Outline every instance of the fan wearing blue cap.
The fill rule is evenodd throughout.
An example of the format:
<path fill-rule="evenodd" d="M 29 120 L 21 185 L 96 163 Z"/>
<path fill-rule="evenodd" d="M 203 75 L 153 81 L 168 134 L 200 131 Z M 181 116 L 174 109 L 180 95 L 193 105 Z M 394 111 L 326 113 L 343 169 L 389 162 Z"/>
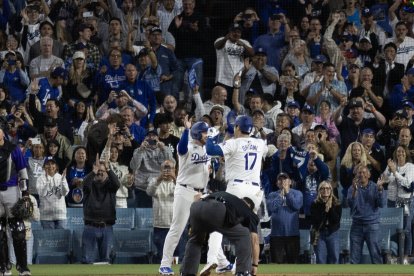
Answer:
<path fill-rule="evenodd" d="M 308 96 L 310 87 L 314 82 L 317 82 L 321 80 L 323 76 L 323 67 L 324 63 L 328 62 L 328 60 L 325 56 L 321 54 L 322 55 L 318 55 L 313 58 L 311 67 L 312 65 L 312 70 L 304 75 L 303 81 L 301 84 L 301 93 L 305 98 Z"/>
<path fill-rule="evenodd" d="M 389 95 L 389 106 L 390 110 L 394 111 L 403 108 L 402 104 L 404 100 L 405 101 L 413 101 L 414 99 L 414 68 L 409 68 L 406 72 L 405 76 L 401 79 L 400 84 L 395 85 L 392 91 Z"/>
<path fill-rule="evenodd" d="M 302 145 L 305 141 L 305 135 L 308 130 L 313 129 L 317 124 L 314 119 L 315 119 L 315 111 L 313 107 L 308 104 L 306 104 L 302 107 L 300 116 L 302 123 L 292 129 L 292 132 L 300 137 L 300 142 Z"/>
<path fill-rule="evenodd" d="M 403 110 L 407 113 L 408 117 L 408 125 L 411 126 L 412 126 L 412 122 L 414 113 L 414 104 L 410 101 L 404 101 L 403 104 Z"/>
<path fill-rule="evenodd" d="M 51 99 L 55 100 L 59 100 L 61 96 L 61 87 L 67 80 L 68 75 L 66 70 L 62 67 L 57 67 L 50 73 L 50 77 L 46 78 L 37 79 L 33 79 L 28 89 L 29 93 L 37 96 L 41 104 L 41 111 L 44 112 L 46 111 L 46 102 Z"/>
<path fill-rule="evenodd" d="M 286 104 L 287 109 L 287 113 L 291 119 L 293 123 L 293 127 L 294 127 L 298 126 L 301 122 L 300 117 L 299 119 L 300 109 L 300 104 L 296 101 L 291 101 Z"/>

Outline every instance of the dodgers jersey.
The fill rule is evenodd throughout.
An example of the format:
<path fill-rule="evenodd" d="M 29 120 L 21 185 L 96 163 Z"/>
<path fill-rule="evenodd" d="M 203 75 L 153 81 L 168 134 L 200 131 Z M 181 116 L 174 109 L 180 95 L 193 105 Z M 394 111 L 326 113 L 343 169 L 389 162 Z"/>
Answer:
<path fill-rule="evenodd" d="M 263 157 L 267 154 L 268 148 L 264 140 L 250 137 L 242 138 L 230 139 L 219 145 L 223 152 L 225 160 L 225 165 L 226 181 L 231 181 L 235 179 L 260 183 L 260 175 Z"/>
<path fill-rule="evenodd" d="M 207 184 L 209 177 L 210 158 L 206 152 L 205 146 L 201 146 L 196 144 L 191 140 L 188 144 L 188 150 L 186 154 L 182 155 L 178 155 L 179 166 L 179 170 L 177 180 L 177 184 L 183 184 L 188 185 L 194 188 L 201 189 L 205 188 Z"/>

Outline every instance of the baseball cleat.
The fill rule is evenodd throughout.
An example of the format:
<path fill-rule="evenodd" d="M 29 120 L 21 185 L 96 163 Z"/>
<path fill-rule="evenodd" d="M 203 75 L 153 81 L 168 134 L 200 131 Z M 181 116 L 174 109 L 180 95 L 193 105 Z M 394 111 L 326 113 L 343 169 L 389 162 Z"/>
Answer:
<path fill-rule="evenodd" d="M 209 263 L 211 264 L 206 264 L 200 272 L 200 276 L 206 276 L 210 275 L 210 271 L 216 268 L 217 266 L 217 264 L 215 263 Z"/>
<path fill-rule="evenodd" d="M 174 275 L 174 271 L 169 267 L 160 267 L 159 269 L 159 273 L 162 275 Z"/>
<path fill-rule="evenodd" d="M 216 273 L 219 274 L 228 273 L 226 272 L 231 272 L 233 268 L 233 264 L 231 263 L 229 263 L 226 267 L 218 268 L 216 269 Z"/>

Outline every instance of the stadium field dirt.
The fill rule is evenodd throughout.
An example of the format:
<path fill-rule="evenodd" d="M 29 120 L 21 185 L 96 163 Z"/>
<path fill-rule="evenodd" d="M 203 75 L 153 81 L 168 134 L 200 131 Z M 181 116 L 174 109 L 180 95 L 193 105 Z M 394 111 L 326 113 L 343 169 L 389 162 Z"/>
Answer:
<path fill-rule="evenodd" d="M 260 265 L 258 274 L 262 276 L 303 276 L 307 275 L 318 276 L 337 276 L 358 275 L 366 276 L 375 275 L 410 276 L 414 275 L 414 267 L 411 265 L 406 266 L 400 265 Z M 122 276 L 145 275 L 152 276 L 159 275 L 158 272 L 159 265 L 81 265 L 74 264 L 72 265 L 31 265 L 30 268 L 32 275 L 37 276 L 96 276 L 101 275 Z M 172 268 L 178 276 L 179 274 L 179 265 Z M 13 275 L 17 275 L 17 271 L 13 270 Z M 226 276 L 231 276 L 229 272 Z M 210 275 L 216 275 L 214 272 Z"/>

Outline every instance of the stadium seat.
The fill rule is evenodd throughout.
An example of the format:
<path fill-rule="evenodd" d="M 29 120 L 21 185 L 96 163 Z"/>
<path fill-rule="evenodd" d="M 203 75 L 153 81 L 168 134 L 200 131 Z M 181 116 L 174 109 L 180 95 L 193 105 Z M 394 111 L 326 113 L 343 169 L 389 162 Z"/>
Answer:
<path fill-rule="evenodd" d="M 153 252 L 152 251 L 152 230 L 148 229 L 144 229 L 124 230 L 114 229 L 114 245 L 115 257 L 113 263 L 118 264 L 152 263 Z"/>
<path fill-rule="evenodd" d="M 300 232 L 300 255 L 301 263 L 310 263 L 311 244 L 310 243 L 310 234 L 309 230 L 305 230 L 301 229 Z"/>
<path fill-rule="evenodd" d="M 136 208 L 135 211 L 135 217 L 136 225 L 136 229 L 152 229 L 153 227 L 153 212 L 152 208 Z"/>
<path fill-rule="evenodd" d="M 398 254 L 400 258 L 398 259 L 403 260 L 404 254 L 404 242 L 403 219 L 403 208 L 383 208 L 381 210 L 380 225 L 382 234 L 387 232 L 389 230 L 390 240 L 393 239 L 397 242 L 399 250 Z M 390 250 L 389 246 L 386 250 Z"/>
<path fill-rule="evenodd" d="M 350 213 L 350 208 L 343 208 L 342 211 L 341 219 L 340 224 L 340 229 L 343 230 L 350 230 L 351 228 L 352 223 L 352 219 Z"/>
<path fill-rule="evenodd" d="M 83 212 L 83 208 L 67 208 L 67 228 L 71 230 L 79 229 L 83 229 L 84 225 Z"/>
<path fill-rule="evenodd" d="M 83 229 L 75 229 L 74 231 L 73 229 L 72 240 L 72 250 L 71 263 L 81 263 L 82 253 L 82 239 Z"/>
<path fill-rule="evenodd" d="M 350 234 L 350 230 L 348 229 L 342 229 L 342 224 L 341 227 L 338 231 L 339 231 L 339 239 L 340 256 L 339 263 L 344 264 L 350 263 L 349 262 L 350 242 L 349 236 Z"/>
<path fill-rule="evenodd" d="M 119 229 L 130 230 L 134 228 L 135 226 L 135 209 L 133 208 L 117 208 L 116 211 L 116 218 L 117 216 L 116 222 L 113 226 L 114 229 Z"/>
<path fill-rule="evenodd" d="M 65 229 L 56 229 L 52 230 L 33 230 L 34 239 L 33 256 L 33 264 L 67 264 L 70 262 L 70 258 L 72 245 L 72 235 L 71 230 Z"/>

